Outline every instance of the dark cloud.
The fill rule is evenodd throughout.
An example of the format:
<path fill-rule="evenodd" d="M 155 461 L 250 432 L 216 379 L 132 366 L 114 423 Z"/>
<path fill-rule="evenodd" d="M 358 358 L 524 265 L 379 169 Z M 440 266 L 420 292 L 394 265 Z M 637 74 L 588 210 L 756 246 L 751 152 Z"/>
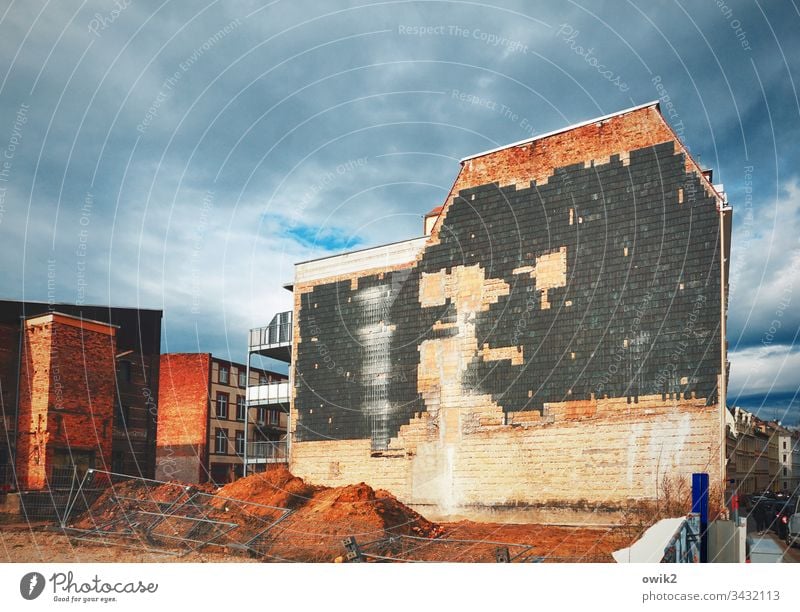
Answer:
<path fill-rule="evenodd" d="M 208 350 L 242 358 L 246 327 L 267 323 L 275 311 L 291 307 L 291 295 L 279 287 L 291 278 L 293 262 L 324 255 L 348 245 L 375 245 L 421 234 L 421 214 L 441 203 L 457 173 L 461 157 L 660 97 L 691 152 L 724 183 L 735 211 L 729 332 L 734 398 L 776 392 L 749 378 L 744 364 L 757 364 L 765 380 L 776 377 L 779 393 L 792 393 L 798 386 L 767 346 L 794 347 L 800 319 L 795 308 L 800 204 L 796 174 L 800 128 L 797 90 L 800 16 L 791 5 L 744 3 L 556 3 L 534 8 L 522 1 L 493 6 L 461 2 L 331 3 L 300 2 L 166 3 L 154 7 L 135 0 L 81 2 L 14 2 L 0 23 L 0 156 L 13 144 L 0 211 L 0 254 L 5 263 L 0 292 L 10 298 L 47 299 L 47 260 L 56 260 L 58 299 L 165 308 L 165 349 Z"/>

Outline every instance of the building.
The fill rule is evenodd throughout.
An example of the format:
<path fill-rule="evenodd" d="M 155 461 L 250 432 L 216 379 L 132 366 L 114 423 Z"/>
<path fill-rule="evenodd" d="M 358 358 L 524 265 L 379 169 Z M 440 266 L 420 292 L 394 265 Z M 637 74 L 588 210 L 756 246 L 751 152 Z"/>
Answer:
<path fill-rule="evenodd" d="M 792 466 L 789 481 L 789 490 L 790 492 L 800 493 L 800 430 L 796 429 L 792 433 L 791 439 L 792 449 Z"/>
<path fill-rule="evenodd" d="M 488 509 L 545 505 L 620 508 L 631 500 L 656 499 L 665 479 L 684 479 L 694 472 L 707 472 L 721 499 L 725 466 L 725 302 L 731 214 L 723 192 L 695 162 L 653 102 L 466 158 L 441 210 L 428 215 L 429 234 L 401 242 L 300 263 L 295 265 L 292 352 L 291 471 L 313 483 L 332 485 L 361 481 L 390 491 L 404 501 L 448 514 L 479 515 Z"/>
<path fill-rule="evenodd" d="M 289 381 L 284 377 L 270 381 L 261 376 L 256 380 L 253 376 L 247 390 L 248 420 L 254 412 L 258 423 L 263 423 L 265 416 L 269 419 L 277 419 L 278 429 L 245 428 L 246 433 L 244 462 L 246 474 L 264 471 L 269 463 L 287 463 L 289 454 L 289 438 L 287 430 L 291 393 Z M 277 313 L 268 326 L 251 329 L 249 333 L 247 360 L 248 368 L 256 356 L 265 357 L 289 364 L 291 357 L 291 345 L 292 311 Z"/>
<path fill-rule="evenodd" d="M 771 434 L 769 444 L 771 490 L 776 493 L 788 493 L 792 488 L 793 467 L 792 448 L 792 432 L 774 421 L 771 425 Z"/>
<path fill-rule="evenodd" d="M 34 490 L 70 485 L 75 474 L 80 476 L 89 468 L 147 477 L 154 474 L 161 311 L 110 307 L 11 301 L 0 301 L 0 386 L 3 390 L 0 426 L 0 478 L 5 489 Z"/>
<path fill-rule="evenodd" d="M 213 482 L 218 484 L 229 482 L 243 474 L 246 430 L 250 440 L 279 440 L 286 435 L 287 415 L 281 409 L 264 407 L 249 415 L 246 400 L 248 384 L 248 366 L 214 357 L 209 353 L 173 353 L 161 355 L 161 380 L 159 400 L 156 478 L 160 480 L 178 480 L 192 483 Z M 252 368 L 249 372 L 249 385 L 256 386 L 286 380 L 286 376 L 275 372 Z"/>
<path fill-rule="evenodd" d="M 738 407 L 734 407 L 728 414 L 727 440 L 728 460 L 727 478 L 731 489 L 736 491 L 740 495 L 748 495 L 757 492 L 755 470 L 757 457 L 756 452 L 755 424 L 758 420 L 753 414 Z"/>

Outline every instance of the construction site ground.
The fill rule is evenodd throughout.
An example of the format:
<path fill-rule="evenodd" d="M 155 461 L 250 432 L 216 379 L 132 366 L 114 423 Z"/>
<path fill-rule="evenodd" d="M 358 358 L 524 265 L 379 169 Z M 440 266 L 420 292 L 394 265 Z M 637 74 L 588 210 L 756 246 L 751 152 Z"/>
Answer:
<path fill-rule="evenodd" d="M 366 561 L 495 562 L 498 549 L 505 549 L 512 560 L 548 562 L 612 562 L 611 552 L 630 545 L 641 532 L 631 527 L 588 527 L 535 524 L 507 524 L 466 521 L 432 523 L 385 491 L 376 491 L 363 483 L 334 488 L 310 485 L 282 468 L 244 478 L 214 491 L 205 508 L 241 526 L 205 544 L 186 540 L 171 541 L 137 537 L 135 531 L 123 537 L 87 530 L 111 520 L 119 533 L 118 501 L 104 493 L 85 514 L 71 518 L 64 530 L 55 522 L 27 522 L 20 516 L 0 518 L 0 562 L 329 562 L 345 560 L 347 550 L 341 541 L 352 536 Z M 241 543 L 264 524 L 273 524 L 266 507 L 279 507 L 291 510 L 261 537 L 257 548 L 242 549 Z M 125 483 L 123 488 L 128 500 L 135 495 L 135 483 Z M 163 523 L 159 533 L 166 534 L 165 524 L 177 533 L 179 522 Z M 238 506 L 230 500 L 242 500 L 251 506 Z M 158 496 L 158 489 L 148 488 L 149 495 Z M 91 532 L 76 537 L 77 529 Z M 162 485 L 162 492 L 175 484 Z"/>

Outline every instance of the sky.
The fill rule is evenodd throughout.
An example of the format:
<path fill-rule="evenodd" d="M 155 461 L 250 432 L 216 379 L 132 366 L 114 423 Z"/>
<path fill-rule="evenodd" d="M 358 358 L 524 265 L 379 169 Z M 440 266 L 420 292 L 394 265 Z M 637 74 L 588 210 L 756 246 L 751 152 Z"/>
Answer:
<path fill-rule="evenodd" d="M 0 1 L 0 298 L 164 309 L 162 351 L 203 351 L 243 361 L 247 329 L 267 324 L 275 313 L 292 308 L 292 295 L 281 287 L 292 279 L 294 263 L 339 252 L 420 236 L 424 213 L 443 202 L 466 156 L 659 98 L 662 111 L 695 158 L 723 184 L 734 212 L 728 334 L 731 367 L 728 402 L 791 425 L 800 421 L 800 307 L 800 104 L 797 93 L 800 11 L 794 2 L 741 1 L 517 2 L 399 1 L 367 2 L 68 0 Z"/>

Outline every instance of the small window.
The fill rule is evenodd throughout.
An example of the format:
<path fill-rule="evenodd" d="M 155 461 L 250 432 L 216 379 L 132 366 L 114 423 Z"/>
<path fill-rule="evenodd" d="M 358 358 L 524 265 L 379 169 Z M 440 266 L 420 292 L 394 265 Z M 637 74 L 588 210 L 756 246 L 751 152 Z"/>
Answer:
<path fill-rule="evenodd" d="M 247 383 L 246 372 L 245 370 L 240 369 L 238 373 L 238 385 L 241 389 L 242 388 L 246 387 Z"/>
<path fill-rule="evenodd" d="M 266 374 L 262 373 L 260 374 L 259 375 L 259 384 L 261 385 L 268 384 L 269 380 Z"/>
<path fill-rule="evenodd" d="M 119 380 L 123 382 L 130 383 L 132 379 L 131 362 L 123 360 L 118 363 L 119 369 Z"/>
<path fill-rule="evenodd" d="M 228 419 L 228 406 L 229 394 L 221 392 L 217 392 L 216 397 L 216 417 L 222 419 Z"/>
<path fill-rule="evenodd" d="M 120 451 L 112 451 L 112 471 L 117 474 L 124 474 L 125 467 L 125 457 L 124 452 Z"/>
<path fill-rule="evenodd" d="M 227 454 L 228 438 L 228 434 L 226 429 L 217 428 L 215 432 L 215 454 Z"/>
<path fill-rule="evenodd" d="M 218 374 L 220 384 L 229 384 L 229 370 L 227 366 L 220 365 L 219 368 L 219 376 Z"/>
<path fill-rule="evenodd" d="M 245 446 L 244 431 L 238 430 L 235 433 L 235 439 L 236 453 L 239 455 L 243 455 L 245 450 Z"/>
<path fill-rule="evenodd" d="M 246 412 L 246 408 L 245 397 L 237 394 L 236 405 L 236 416 L 237 420 L 241 421 L 245 421 Z"/>
<path fill-rule="evenodd" d="M 116 426 L 122 429 L 126 429 L 128 427 L 130 416 L 130 407 L 122 404 L 118 403 L 116 407 Z"/>

